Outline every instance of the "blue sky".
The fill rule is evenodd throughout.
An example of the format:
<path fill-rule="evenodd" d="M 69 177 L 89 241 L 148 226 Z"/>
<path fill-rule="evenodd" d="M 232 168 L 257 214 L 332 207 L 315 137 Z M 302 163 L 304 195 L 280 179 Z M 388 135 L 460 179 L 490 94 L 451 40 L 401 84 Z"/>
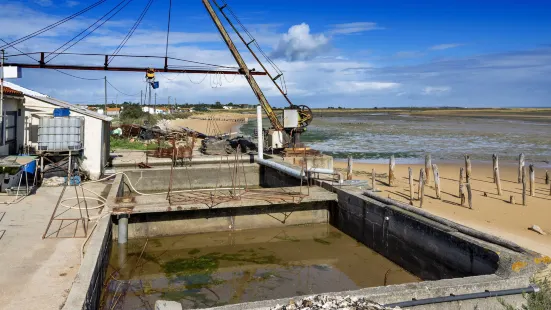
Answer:
<path fill-rule="evenodd" d="M 337 106 L 354 107 L 411 106 L 522 107 L 551 106 L 551 6 L 551 2 L 489 1 L 285 1 L 227 0 L 233 10 L 284 72 L 290 97 L 297 104 L 304 104 L 314 107 Z M 169 56 L 230 66 L 236 65 L 199 0 L 173 1 Z M 162 87 L 157 92 L 158 102 L 166 102 L 169 95 L 180 103 L 214 102 L 257 103 L 244 78 L 179 74 L 157 75 Z M 88 6 L 93 1 L 39 0 L 14 1 L 4 0 L 0 5 L 0 38 L 12 41 Z M 103 103 L 103 82 L 76 79 L 54 71 L 26 69 L 23 78 L 12 82 L 75 103 Z M 149 55 L 164 55 L 168 0 L 156 0 L 144 20 L 120 54 Z M 106 54 L 114 50 L 145 6 L 147 0 L 133 0 L 123 11 L 69 51 Z M 121 0 L 108 0 L 101 5 L 75 20 L 16 46 L 25 51 L 52 51 L 85 28 L 117 4 Z M 143 74 L 107 72 L 108 79 L 118 90 L 108 87 L 109 101 L 139 100 L 139 91 L 145 89 Z M 266 77 L 258 77 L 259 82 L 273 106 L 283 106 L 284 102 Z M 80 63 L 102 65 L 103 59 L 62 56 L 52 61 L 59 64 Z M 124 66 L 162 66 L 162 61 L 118 59 L 112 64 Z M 106 72 L 70 71 L 75 75 L 88 78 L 102 78 Z M 260 68 L 240 46 L 250 67 Z M 13 57 L 11 61 L 30 61 L 26 58 Z M 8 54 L 17 52 L 8 48 Z"/>

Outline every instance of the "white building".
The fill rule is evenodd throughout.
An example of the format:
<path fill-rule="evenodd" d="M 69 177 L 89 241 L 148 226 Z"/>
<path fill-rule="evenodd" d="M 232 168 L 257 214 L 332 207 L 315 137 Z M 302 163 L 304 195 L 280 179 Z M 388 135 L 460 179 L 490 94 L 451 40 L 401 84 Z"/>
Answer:
<path fill-rule="evenodd" d="M 234 108 L 231 106 L 223 106 L 223 109 L 228 110 L 230 110 Z"/>
<path fill-rule="evenodd" d="M 16 152 L 12 153 L 12 146 L 9 147 L 10 154 L 17 154 L 19 149 L 24 146 L 32 149 L 36 149 L 38 145 L 38 130 L 39 120 L 41 116 L 52 116 L 54 108 L 66 108 L 70 109 L 71 116 L 79 116 L 84 118 L 84 144 L 82 168 L 89 173 L 91 179 L 97 179 L 102 175 L 110 157 L 110 125 L 112 118 L 86 109 L 78 105 L 74 105 L 21 87 L 11 83 L 6 83 L 10 88 L 22 91 L 21 98 L 7 104 L 9 111 L 17 111 L 16 131 Z M 6 131 L 8 138 L 13 138 L 10 133 L 8 127 Z M 10 125 L 10 121 L 8 119 L 5 124 Z M 6 150 L 5 146 L 0 150 Z"/>
<path fill-rule="evenodd" d="M 5 143 L 4 145 L 0 144 L 0 156 L 18 154 L 24 143 L 23 135 L 24 137 L 24 106 L 23 108 L 24 97 L 23 93 L 11 87 L 5 86 L 4 89 L 4 97 L 3 112 L 5 116 L 6 124 L 4 130 L 1 129 L 5 126 L 0 127 L 0 143 L 4 139 Z M 5 139 L 3 136 L 5 132 Z"/>
<path fill-rule="evenodd" d="M 168 108 L 158 107 L 142 107 L 142 111 L 146 113 L 153 114 L 157 114 L 157 115 L 161 114 L 165 115 L 170 113 L 170 112 Z"/>

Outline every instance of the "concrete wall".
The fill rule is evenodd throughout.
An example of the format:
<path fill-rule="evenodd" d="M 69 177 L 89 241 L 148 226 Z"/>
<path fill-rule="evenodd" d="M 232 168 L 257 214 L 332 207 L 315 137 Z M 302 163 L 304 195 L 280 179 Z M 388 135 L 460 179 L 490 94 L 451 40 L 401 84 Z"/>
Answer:
<path fill-rule="evenodd" d="M 182 189 L 190 189 L 190 184 L 192 189 L 207 188 L 215 188 L 232 187 L 232 176 L 235 172 L 233 163 L 229 168 L 227 163 L 223 163 L 221 167 L 217 164 L 175 168 L 173 174 L 173 184 L 172 188 L 175 190 Z M 162 168 L 156 168 L 152 169 L 128 171 L 125 172 L 131 183 L 138 191 L 161 192 L 168 191 L 170 180 L 170 169 Z M 238 176 L 242 187 L 245 187 L 245 179 L 247 185 L 251 187 L 259 186 L 259 170 L 257 165 L 245 164 L 239 166 Z M 236 176 L 234 177 L 235 185 L 239 186 Z"/>
<path fill-rule="evenodd" d="M 99 178 L 102 174 L 107 163 L 109 152 L 108 144 L 109 136 L 110 122 L 99 119 L 72 111 L 70 116 L 75 116 L 84 117 L 85 121 L 84 130 L 84 148 L 82 168 L 90 173 L 90 178 L 94 180 Z M 25 138 L 29 145 L 36 148 L 38 144 L 38 134 L 39 116 L 52 115 L 53 111 L 58 106 L 30 97 L 25 97 L 25 106 L 26 114 L 29 118 L 25 130 Z"/>
<path fill-rule="evenodd" d="M 326 202 L 312 202 L 300 204 L 300 210 L 297 210 L 297 204 L 288 204 L 268 206 L 243 207 L 163 213 L 131 214 L 129 220 L 128 238 L 136 238 L 157 237 L 223 231 L 243 230 L 260 228 L 279 227 L 317 223 L 327 223 L 329 218 L 328 210 L 333 201 Z M 115 222 L 113 237 L 116 238 L 118 230 Z"/>
<path fill-rule="evenodd" d="M 437 223 L 408 212 L 350 192 L 338 190 L 338 205 L 331 212 L 331 224 L 388 258 L 425 280 L 433 280 L 489 274 L 495 273 L 498 269 L 500 258 L 498 254 L 492 250 L 458 236 L 453 230 Z"/>

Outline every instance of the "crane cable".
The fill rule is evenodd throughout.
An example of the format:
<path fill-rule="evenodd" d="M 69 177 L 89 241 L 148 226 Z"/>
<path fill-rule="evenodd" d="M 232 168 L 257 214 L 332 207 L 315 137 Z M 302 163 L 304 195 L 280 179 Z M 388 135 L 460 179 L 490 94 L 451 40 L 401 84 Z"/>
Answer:
<path fill-rule="evenodd" d="M 108 61 L 108 65 L 109 64 L 113 61 L 115 57 L 122 49 L 128 41 L 138 27 L 145 16 L 146 15 L 154 0 L 149 0 L 144 9 L 128 33 L 115 50 L 111 56 L 112 58 Z"/>
<path fill-rule="evenodd" d="M 98 23 L 103 20 L 103 21 L 92 30 L 83 36 L 75 42 L 61 51 L 62 53 L 73 47 L 73 46 L 77 44 L 87 37 L 114 17 L 121 11 L 130 4 L 134 0 L 123 0 L 120 2 L 108 12 L 101 17 L 88 27 L 68 41 L 54 51 L 49 53 L 46 57 L 48 57 L 64 47 Z M 106 17 L 125 2 L 127 2 L 108 18 Z M 51 61 L 61 54 L 57 54 L 45 62 L 47 63 Z M 102 19 L 107 18 L 104 20 Z"/>
<path fill-rule="evenodd" d="M 118 92 L 126 96 L 131 97 L 135 97 L 139 94 L 141 93 L 137 93 L 132 95 L 125 93 L 121 91 L 107 80 L 107 84 L 109 85 Z"/>
<path fill-rule="evenodd" d="M 43 28 L 25 36 L 9 43 L 3 40 L 1 40 L 7 44 L 0 46 L 0 49 L 5 49 L 9 47 L 13 47 L 13 46 L 28 40 L 34 37 L 52 29 L 73 19 L 85 13 L 94 8 L 107 1 L 108 0 L 100 0 L 84 9 L 65 18 L 55 23 L 49 25 Z"/>
<path fill-rule="evenodd" d="M 172 0 L 169 0 L 169 4 L 168 19 L 167 34 L 166 43 L 165 58 L 168 58 L 169 37 L 170 31 L 171 16 L 172 4 Z"/>
<path fill-rule="evenodd" d="M 103 80 L 103 78 L 96 79 L 90 78 L 85 78 L 76 76 L 62 71 L 57 69 L 52 69 L 60 73 L 76 78 L 84 80 L 94 81 L 99 80 Z M 19 49 L 14 46 L 9 46 L 12 48 L 18 51 L 24 55 L 32 59 L 33 60 L 38 62 L 38 60 L 23 52 Z M 7 43 L 8 42 L 0 38 L 1 41 L 5 43 Z"/>

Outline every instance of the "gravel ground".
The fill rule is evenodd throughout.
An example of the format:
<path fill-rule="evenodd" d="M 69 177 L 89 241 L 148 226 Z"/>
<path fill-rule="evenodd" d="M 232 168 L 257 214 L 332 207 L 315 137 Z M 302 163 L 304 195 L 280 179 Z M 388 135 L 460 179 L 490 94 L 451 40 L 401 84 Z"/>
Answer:
<path fill-rule="evenodd" d="M 296 301 L 292 301 L 287 305 L 278 305 L 271 310 L 307 310 L 330 309 L 353 310 L 390 310 L 392 308 L 387 308 L 364 298 L 345 296 L 347 297 L 318 295 L 309 297 Z M 401 308 L 395 307 L 391 310 L 399 310 Z"/>

